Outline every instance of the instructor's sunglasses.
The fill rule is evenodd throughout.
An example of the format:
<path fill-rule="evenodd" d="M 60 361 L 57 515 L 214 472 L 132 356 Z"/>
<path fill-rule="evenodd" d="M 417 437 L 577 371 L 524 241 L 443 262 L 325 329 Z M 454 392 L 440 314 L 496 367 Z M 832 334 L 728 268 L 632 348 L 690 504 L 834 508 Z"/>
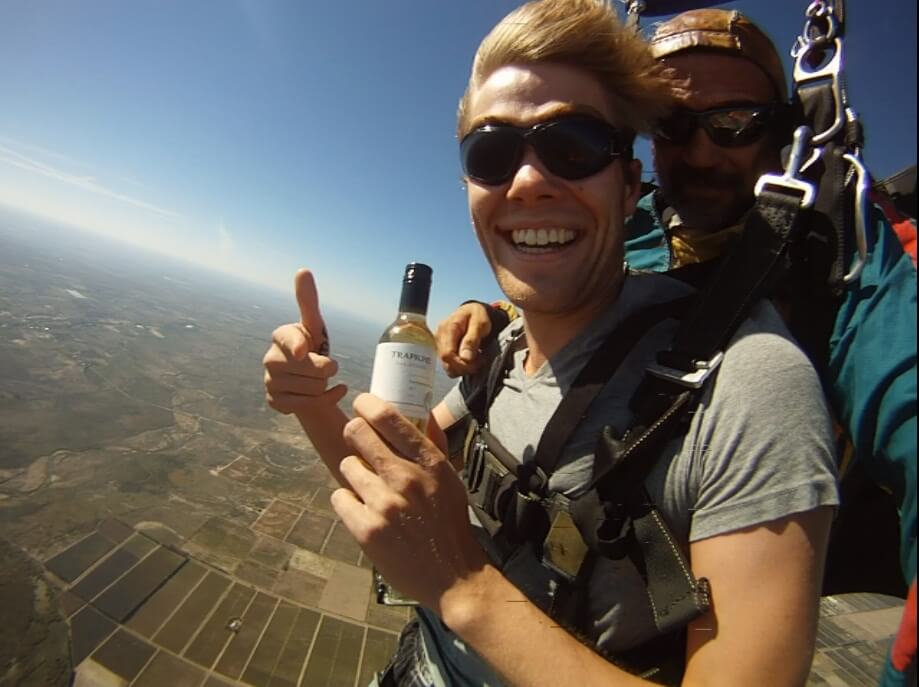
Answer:
<path fill-rule="evenodd" d="M 529 144 L 549 173 L 567 180 L 578 180 L 598 173 L 618 157 L 628 153 L 629 147 L 620 131 L 605 121 L 589 116 L 568 116 L 524 128 L 501 124 L 486 124 L 473 130 L 463 138 L 460 144 L 461 163 L 466 176 L 475 181 L 488 185 L 500 185 L 511 179 L 516 173 L 524 156 L 525 146 Z"/>
<path fill-rule="evenodd" d="M 746 146 L 759 140 L 770 130 L 778 115 L 778 107 L 771 105 L 764 106 L 739 106 L 716 108 L 698 112 L 680 108 L 658 124 L 657 135 L 671 143 L 681 145 L 689 142 L 698 127 L 702 127 L 714 144 L 725 148 Z"/>

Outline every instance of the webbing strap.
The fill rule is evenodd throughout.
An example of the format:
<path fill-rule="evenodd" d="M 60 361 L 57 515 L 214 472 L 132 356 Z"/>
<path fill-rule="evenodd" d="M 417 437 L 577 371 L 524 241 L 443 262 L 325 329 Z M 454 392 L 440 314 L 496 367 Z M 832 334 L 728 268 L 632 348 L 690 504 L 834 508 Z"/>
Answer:
<path fill-rule="evenodd" d="M 628 355 L 651 327 L 665 320 L 680 317 L 692 297 L 685 297 L 651 307 L 635 313 L 628 317 L 609 334 L 582 369 L 561 401 L 543 431 L 534 460 L 535 464 L 547 475 L 552 473 L 561 457 L 563 447 L 586 416 L 589 407 Z"/>
<path fill-rule="evenodd" d="M 462 381 L 464 395 L 467 408 L 470 414 L 480 426 L 487 426 L 488 411 L 500 386 L 500 381 L 509 368 L 517 342 L 523 334 L 522 330 L 510 339 L 503 350 L 499 351 L 497 343 L 497 332 L 492 330 L 493 337 L 483 352 L 490 361 L 483 370 L 470 377 L 464 377 Z"/>
<path fill-rule="evenodd" d="M 746 220 L 743 231 L 682 323 L 675 337 L 670 351 L 662 355 L 659 361 L 665 365 L 687 371 L 692 371 L 695 361 L 709 361 L 717 351 L 723 350 L 756 301 L 765 295 L 779 273 L 778 267 L 794 237 L 800 206 L 800 197 L 796 194 L 770 190 L 767 186 L 761 193 Z"/>
<path fill-rule="evenodd" d="M 683 625 L 706 609 L 709 602 L 708 581 L 694 579 L 685 556 L 644 488 L 644 481 L 662 454 L 667 443 L 678 435 L 688 410 L 694 406 L 702 389 L 689 389 L 677 382 L 647 375 L 630 402 L 638 421 L 622 439 L 615 439 L 605 434 L 602 443 L 609 456 L 607 464 L 613 467 L 596 484 L 597 491 L 604 502 L 624 505 L 639 546 L 637 552 L 645 569 L 648 593 L 658 631 L 667 632 Z M 793 194 L 766 189 L 761 192 L 738 241 L 681 323 L 670 350 L 657 356 L 660 364 L 691 372 L 698 361 L 708 361 L 724 349 L 757 300 L 765 295 L 779 272 L 778 268 L 793 239 L 800 207 L 800 197 Z M 621 539 L 622 532 L 610 532 L 609 536 Z"/>
<path fill-rule="evenodd" d="M 710 593 L 708 580 L 704 578 L 695 579 L 686 558 L 656 507 L 652 505 L 632 521 L 636 540 L 639 544 L 647 581 L 646 590 L 650 603 L 656 627 L 660 633 L 665 634 L 680 628 L 706 610 L 710 604 Z M 649 503 L 651 498 L 642 490 Z"/>

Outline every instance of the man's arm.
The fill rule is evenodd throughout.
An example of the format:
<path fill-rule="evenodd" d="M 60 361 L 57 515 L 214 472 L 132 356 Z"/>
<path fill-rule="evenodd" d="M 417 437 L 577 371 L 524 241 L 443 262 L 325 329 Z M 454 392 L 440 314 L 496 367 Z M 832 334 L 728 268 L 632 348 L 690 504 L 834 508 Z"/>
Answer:
<path fill-rule="evenodd" d="M 479 371 L 483 363 L 483 357 L 480 349 L 490 340 L 495 340 L 502 329 L 511 321 L 517 317 L 517 312 L 513 305 L 507 302 L 498 302 L 491 305 L 477 301 L 466 301 L 438 325 L 435 336 L 437 341 L 438 353 L 445 371 L 450 378 L 473 374 Z"/>
<path fill-rule="evenodd" d="M 915 267 L 904 251 L 892 229 L 877 209 L 873 209 L 867 261 L 856 282 L 849 285 L 837 314 L 831 339 L 827 382 L 834 410 L 852 438 L 857 460 L 861 461 L 874 481 L 893 491 L 901 517 L 901 563 L 905 581 L 909 583 L 916 573 L 917 471 L 917 338 L 917 283 Z"/>
<path fill-rule="evenodd" d="M 832 507 L 822 507 L 761 525 L 695 542 L 691 546 L 692 569 L 696 576 L 709 578 L 712 591 L 713 611 L 690 624 L 687 641 L 687 668 L 684 685 L 802 685 L 806 682 L 812 658 L 819 606 L 818 602 L 828 535 L 832 518 Z"/>
<path fill-rule="evenodd" d="M 337 373 L 338 364 L 326 355 L 328 346 L 323 319 L 320 312 L 317 289 L 311 272 L 302 268 L 295 276 L 295 290 L 301 321 L 279 327 L 273 332 L 271 345 L 263 359 L 266 398 L 270 407 L 284 414 L 294 414 L 327 467 L 340 484 L 345 484 L 339 471 L 339 464 L 349 451 L 342 437 L 342 431 L 348 418 L 337 405 L 347 393 L 347 386 L 340 384 L 328 390 L 328 380 Z"/>
<path fill-rule="evenodd" d="M 385 404 L 368 394 L 355 399 L 357 418 L 346 426 L 346 436 L 351 447 L 371 465 L 372 471 L 353 455 L 342 462 L 341 470 L 351 487 L 333 493 L 333 508 L 390 583 L 432 610 L 512 685 L 638 685 L 646 683 L 612 665 L 576 640 L 536 607 L 491 564 L 473 536 L 467 519 L 465 489 L 440 452 Z M 688 647 L 690 654 L 685 685 L 756 684 L 794 685 L 803 683 L 813 646 L 822 561 L 830 518 L 829 509 L 820 509 L 697 542 L 691 548 L 694 572 L 712 581 L 714 605 L 711 615 L 693 624 Z"/>
<path fill-rule="evenodd" d="M 727 686 L 746 685 L 805 685 L 813 652 L 824 553 L 831 517 L 830 507 L 782 518 L 772 523 L 698 542 L 690 547 L 694 575 L 708 577 L 712 586 L 713 610 L 689 625 L 687 644 L 687 665 L 682 685 Z M 445 595 L 441 611 L 444 621 L 513 685 L 622 685 L 647 684 L 619 670 L 577 642 L 531 604 L 493 568 L 487 567 Z"/>
<path fill-rule="evenodd" d="M 295 276 L 295 290 L 301 321 L 281 326 L 273 332 L 271 345 L 263 360 L 267 403 L 274 409 L 285 414 L 294 414 L 316 450 L 335 479 L 342 485 L 346 485 L 339 470 L 340 461 L 351 452 L 343 437 L 343 428 L 350 418 L 337 406 L 347 392 L 347 386 L 340 384 L 328 389 L 328 382 L 338 371 L 337 361 L 318 352 L 328 347 L 314 279 L 308 270 L 300 269 Z M 443 402 L 433 409 L 429 435 L 436 439 L 439 430 L 447 428 L 457 420 Z"/>

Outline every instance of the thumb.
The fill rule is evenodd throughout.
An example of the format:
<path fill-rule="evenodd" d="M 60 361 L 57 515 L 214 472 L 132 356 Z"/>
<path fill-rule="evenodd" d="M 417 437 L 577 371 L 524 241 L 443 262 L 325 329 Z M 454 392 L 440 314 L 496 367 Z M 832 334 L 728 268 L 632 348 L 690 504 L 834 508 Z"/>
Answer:
<path fill-rule="evenodd" d="M 309 350 L 315 352 L 320 352 L 326 339 L 325 328 L 319 307 L 318 294 L 312 272 L 306 269 L 299 269 L 295 277 L 295 291 L 300 314 L 300 323 L 309 334 L 310 338 Z"/>
<path fill-rule="evenodd" d="M 471 362 L 477 357 L 482 339 L 488 335 L 491 329 L 490 322 L 487 317 L 481 319 L 476 317 L 470 318 L 467 328 L 459 347 L 459 355 L 461 359 L 467 362 Z"/>

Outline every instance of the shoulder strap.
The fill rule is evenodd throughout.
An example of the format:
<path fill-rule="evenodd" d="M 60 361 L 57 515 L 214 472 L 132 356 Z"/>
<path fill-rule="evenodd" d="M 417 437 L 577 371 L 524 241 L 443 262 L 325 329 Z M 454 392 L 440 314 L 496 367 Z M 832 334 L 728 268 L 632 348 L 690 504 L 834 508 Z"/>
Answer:
<path fill-rule="evenodd" d="M 486 361 L 479 372 L 472 376 L 464 377 L 461 383 L 464 391 L 465 402 L 470 415 L 481 426 L 487 425 L 487 414 L 503 374 L 509 369 L 516 343 L 522 334 L 522 331 L 510 337 L 504 349 L 500 349 L 497 335 L 489 338 L 481 353 Z"/>
<path fill-rule="evenodd" d="M 534 462 L 545 476 L 553 472 L 561 456 L 563 447 L 586 416 L 589 407 L 631 351 L 653 326 L 665 320 L 679 318 L 694 297 L 685 297 L 644 309 L 629 316 L 609 334 L 582 369 L 545 427 L 536 452 Z"/>
<path fill-rule="evenodd" d="M 745 222 L 743 231 L 734 246 L 721 263 L 683 322 L 674 339 L 671 349 L 659 361 L 664 365 L 688 372 L 697 369 L 697 363 L 711 360 L 717 352 L 723 350 L 754 304 L 771 290 L 777 277 L 782 273 L 782 262 L 795 236 L 800 208 L 800 196 L 764 188 Z"/>
<path fill-rule="evenodd" d="M 743 234 L 729 254 L 725 257 L 681 324 L 669 351 L 658 354 L 658 364 L 651 367 L 630 402 L 637 421 L 622 437 L 612 437 L 608 427 L 598 442 L 597 453 L 605 453 L 605 464 L 612 467 L 596 482 L 597 506 L 586 502 L 578 520 L 594 524 L 585 528 L 596 549 L 620 556 L 630 542 L 638 542 L 631 550 L 643 570 L 656 626 L 662 635 L 684 625 L 710 607 L 710 592 L 707 579 L 695 579 L 683 552 L 643 486 L 668 442 L 684 432 L 685 420 L 721 361 L 722 352 L 755 303 L 771 288 L 798 224 L 800 196 L 764 190 L 747 220 Z M 631 528 L 634 538 L 626 536 Z"/>

